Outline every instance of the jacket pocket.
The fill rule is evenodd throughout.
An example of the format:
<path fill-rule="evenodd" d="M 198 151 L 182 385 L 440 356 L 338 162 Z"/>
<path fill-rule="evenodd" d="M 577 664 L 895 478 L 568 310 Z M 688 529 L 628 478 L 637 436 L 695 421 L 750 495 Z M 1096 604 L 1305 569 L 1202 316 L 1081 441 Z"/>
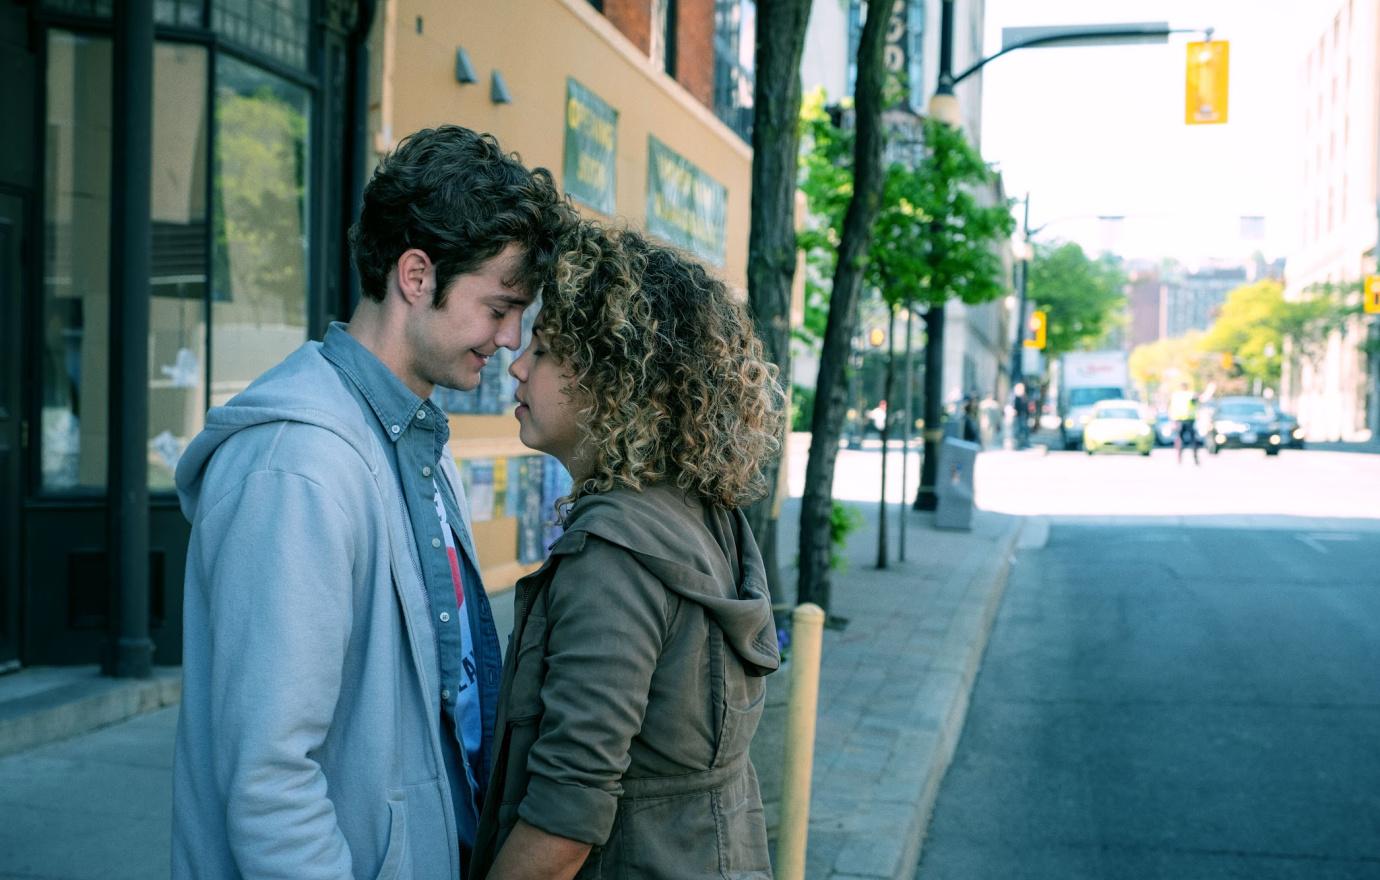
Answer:
<path fill-rule="evenodd" d="M 726 880 L 772 880 L 764 815 L 757 778 L 750 762 L 744 760 L 742 773 L 735 774 L 733 779 L 711 793 L 715 820 L 720 876 Z"/>
<path fill-rule="evenodd" d="M 723 680 L 723 688 L 719 709 L 720 715 L 719 730 L 712 767 L 727 767 L 742 759 L 747 753 L 752 739 L 757 729 L 765 704 L 765 683 L 763 678 L 746 676 L 739 665 L 729 664 Z"/>
<path fill-rule="evenodd" d="M 405 799 L 402 791 L 389 791 L 388 806 L 390 819 L 389 824 L 388 840 L 379 871 L 377 875 L 378 880 L 390 880 L 399 876 L 400 869 L 407 852 L 407 816 Z"/>
<path fill-rule="evenodd" d="M 621 847 L 608 846 L 605 851 L 605 876 L 620 878 L 674 877 L 679 878 L 716 878 L 721 876 L 718 818 L 713 806 L 715 790 L 703 790 L 687 794 L 624 800 L 615 825 L 614 836 L 621 836 Z M 611 867 L 609 857 L 622 863 Z"/>
<path fill-rule="evenodd" d="M 511 722 L 517 722 L 539 716 L 542 710 L 540 691 L 545 677 L 547 621 L 544 615 L 531 614 L 525 622 L 519 643 L 515 648 L 513 672 L 510 690 L 506 697 L 507 720 Z"/>

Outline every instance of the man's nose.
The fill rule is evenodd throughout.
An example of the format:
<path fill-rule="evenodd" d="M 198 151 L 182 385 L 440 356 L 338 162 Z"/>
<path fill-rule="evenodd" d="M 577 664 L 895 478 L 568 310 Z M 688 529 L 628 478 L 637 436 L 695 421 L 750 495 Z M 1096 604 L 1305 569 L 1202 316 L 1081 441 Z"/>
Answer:
<path fill-rule="evenodd" d="M 500 346 L 516 351 L 521 344 L 522 326 L 522 312 L 515 310 L 500 326 L 499 332 L 495 338 L 495 342 Z"/>

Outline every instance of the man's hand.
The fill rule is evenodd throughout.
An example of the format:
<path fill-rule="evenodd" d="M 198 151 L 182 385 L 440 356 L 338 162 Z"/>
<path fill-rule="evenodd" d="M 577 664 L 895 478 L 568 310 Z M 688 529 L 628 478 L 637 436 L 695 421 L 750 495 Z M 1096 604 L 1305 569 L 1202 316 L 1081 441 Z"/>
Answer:
<path fill-rule="evenodd" d="M 591 849 L 591 845 L 550 834 L 523 821 L 519 820 L 500 851 L 487 880 L 569 880 L 580 870 Z"/>

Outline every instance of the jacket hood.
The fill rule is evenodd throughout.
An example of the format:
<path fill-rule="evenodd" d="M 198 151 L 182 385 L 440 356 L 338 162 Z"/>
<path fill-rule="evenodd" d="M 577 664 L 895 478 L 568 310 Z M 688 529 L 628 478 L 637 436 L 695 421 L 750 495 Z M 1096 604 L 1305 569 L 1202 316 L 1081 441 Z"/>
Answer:
<path fill-rule="evenodd" d="M 282 362 L 258 378 L 247 388 L 224 405 L 208 410 L 205 427 L 186 448 L 176 467 L 175 480 L 182 511 L 189 522 L 193 519 L 199 502 L 207 467 L 214 453 L 229 439 L 244 430 L 268 423 L 295 422 L 314 425 L 335 433 L 355 448 L 366 461 L 372 461 L 370 438 L 358 424 L 339 417 L 334 413 L 351 412 L 356 405 L 335 369 L 320 353 L 320 342 L 308 342 Z"/>
<path fill-rule="evenodd" d="M 779 668 L 780 656 L 762 556 L 742 511 L 706 508 L 702 503 L 673 486 L 659 484 L 641 490 L 621 489 L 580 498 L 572 511 L 564 536 L 552 548 L 553 556 L 578 546 L 588 534 L 626 549 L 673 593 L 706 609 L 750 674 L 763 676 Z"/>

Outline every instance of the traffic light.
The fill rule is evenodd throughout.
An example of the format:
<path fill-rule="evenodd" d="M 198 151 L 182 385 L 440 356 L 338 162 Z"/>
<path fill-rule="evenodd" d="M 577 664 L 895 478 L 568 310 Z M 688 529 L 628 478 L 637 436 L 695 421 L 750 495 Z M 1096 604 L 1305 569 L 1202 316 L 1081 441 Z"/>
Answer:
<path fill-rule="evenodd" d="M 1234 356 L 1230 353 L 1225 352 L 1221 354 L 1220 359 L 1221 368 L 1225 371 L 1229 372 L 1233 369 L 1234 363 Z"/>
<path fill-rule="evenodd" d="M 1028 331 L 1023 342 L 1025 347 L 1042 350 L 1046 347 L 1047 339 L 1047 315 L 1045 311 L 1037 310 L 1032 313 L 1029 320 Z"/>
<path fill-rule="evenodd" d="M 1209 124 L 1225 124 L 1228 120 L 1229 42 L 1218 40 L 1202 42 L 1190 42 L 1187 47 L 1185 121 L 1187 125 Z"/>
<path fill-rule="evenodd" d="M 1380 275 L 1375 274 L 1366 276 L 1363 291 L 1364 312 L 1368 314 L 1380 314 Z"/>

